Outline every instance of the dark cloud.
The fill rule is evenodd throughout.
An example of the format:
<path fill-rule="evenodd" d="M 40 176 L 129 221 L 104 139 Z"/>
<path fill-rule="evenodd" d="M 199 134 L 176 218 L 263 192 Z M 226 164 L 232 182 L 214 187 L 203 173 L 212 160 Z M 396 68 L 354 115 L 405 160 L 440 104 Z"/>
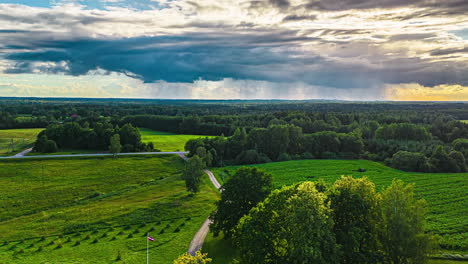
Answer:
<path fill-rule="evenodd" d="M 311 21 L 316 19 L 318 17 L 315 15 L 298 15 L 294 14 L 292 15 L 288 15 L 285 17 L 283 19 L 284 22 L 290 21 L 294 21 L 309 20 Z"/>
<path fill-rule="evenodd" d="M 468 47 L 464 47 L 466 48 L 458 48 L 442 49 L 438 49 L 431 52 L 431 55 L 434 56 L 448 55 L 456 53 L 468 53 Z"/>
<path fill-rule="evenodd" d="M 295 32 L 281 31 L 275 33 L 251 34 L 190 34 L 174 36 L 145 37 L 102 40 L 92 39 L 66 40 L 31 40 L 26 46 L 33 47 L 29 52 L 10 52 L 4 58 L 14 63 L 12 67 L 6 70 L 7 73 L 15 73 L 40 72 L 55 73 L 59 72 L 72 75 L 82 75 L 97 69 L 113 72 L 119 72 L 146 82 L 162 80 L 169 82 L 192 82 L 200 78 L 214 81 L 229 78 L 244 80 L 261 80 L 273 82 L 302 82 L 313 85 L 341 88 L 372 87 L 382 83 L 405 83 L 416 82 L 428 86 L 446 83 L 456 83 L 468 86 L 468 79 L 464 65 L 455 63 L 449 65 L 416 58 L 392 58 L 369 55 L 373 62 L 361 63 L 359 59 L 351 63 L 325 57 L 309 52 L 301 52 L 298 43 L 312 39 L 299 36 Z"/>

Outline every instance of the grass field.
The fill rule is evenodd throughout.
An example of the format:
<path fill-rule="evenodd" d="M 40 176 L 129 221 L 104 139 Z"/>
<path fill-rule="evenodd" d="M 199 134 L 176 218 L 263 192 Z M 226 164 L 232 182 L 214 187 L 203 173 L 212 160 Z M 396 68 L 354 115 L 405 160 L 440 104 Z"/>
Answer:
<path fill-rule="evenodd" d="M 15 153 L 23 150 L 29 147 L 33 144 L 36 139 L 38 133 L 44 129 L 41 128 L 35 128 L 31 129 L 12 129 L 0 130 L 0 155 L 5 155 L 9 153 Z M 14 143 L 14 150 L 11 149 L 11 142 L 12 138 Z"/>
<path fill-rule="evenodd" d="M 459 120 L 464 123 L 468 123 L 468 120 Z"/>
<path fill-rule="evenodd" d="M 145 143 L 153 142 L 154 148 L 158 149 L 162 151 L 184 151 L 184 147 L 186 142 L 191 139 L 199 138 L 204 137 L 211 137 L 213 136 L 193 135 L 187 135 L 177 134 L 166 132 L 155 131 L 150 129 L 141 128 L 139 129 L 141 136 L 142 142 Z"/>
<path fill-rule="evenodd" d="M 0 160 L 0 263 L 144 263 L 146 259 L 146 242 L 145 233 L 149 232 L 157 240 L 150 243 L 151 263 L 171 263 L 177 256 L 186 251 L 191 239 L 202 223 L 213 209 L 213 202 L 219 197 L 217 192 L 205 178 L 200 193 L 193 195 L 186 191 L 184 183 L 181 179 L 181 173 L 184 165 L 182 159 L 174 155 L 153 157 L 147 156 L 119 158 L 78 158 L 66 159 Z"/>
<path fill-rule="evenodd" d="M 387 167 L 379 163 L 363 160 L 301 160 L 253 165 L 249 165 L 260 168 L 272 174 L 275 186 L 279 188 L 283 185 L 289 185 L 303 181 L 315 181 L 321 179 L 331 183 L 343 175 L 351 175 L 355 177 L 361 177 L 366 176 L 374 182 L 380 191 L 391 183 L 393 178 L 401 179 L 407 183 L 416 183 L 415 189 L 417 197 L 426 199 L 429 205 L 428 224 L 428 229 L 442 237 L 441 244 L 445 250 L 466 253 L 468 249 L 468 231 L 467 227 L 468 219 L 468 173 L 412 173 L 404 172 Z M 220 182 L 224 182 L 239 166 L 231 166 L 212 170 Z M 217 239 L 208 237 L 207 244 L 209 253 L 217 254 Z M 357 172 L 357 168 L 364 168 L 365 172 Z M 227 246 L 221 243 L 220 247 Z"/>

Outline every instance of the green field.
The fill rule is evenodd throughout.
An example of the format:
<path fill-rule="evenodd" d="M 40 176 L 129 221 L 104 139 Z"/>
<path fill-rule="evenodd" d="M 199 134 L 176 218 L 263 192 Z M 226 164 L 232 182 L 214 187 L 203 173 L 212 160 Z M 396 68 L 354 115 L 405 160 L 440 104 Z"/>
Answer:
<path fill-rule="evenodd" d="M 279 188 L 283 185 L 290 185 L 303 181 L 315 181 L 321 179 L 331 183 L 343 175 L 351 175 L 355 177 L 361 177 L 366 176 L 374 182 L 380 191 L 391 183 L 393 178 L 401 179 L 407 183 L 416 183 L 415 189 L 417 197 L 426 199 L 429 205 L 428 224 L 428 229 L 432 232 L 441 236 L 441 245 L 445 251 L 468 252 L 468 231 L 467 227 L 468 215 L 468 173 L 412 173 L 404 172 L 387 167 L 379 163 L 365 160 L 301 160 L 299 161 L 292 161 L 250 165 L 264 170 L 272 174 L 275 186 Z M 224 181 L 240 166 L 231 166 L 212 170 L 220 182 Z M 212 238 L 207 238 L 208 247 L 214 248 L 216 256 L 216 247 Z M 356 172 L 360 168 L 364 168 L 365 172 Z"/>
<path fill-rule="evenodd" d="M 192 135 L 187 135 L 177 134 L 166 132 L 155 131 L 150 129 L 139 128 L 140 133 L 142 142 L 145 143 L 153 142 L 154 148 L 158 149 L 162 151 L 184 151 L 185 144 L 188 140 L 193 139 L 204 137 L 212 137 L 214 136 Z"/>
<path fill-rule="evenodd" d="M 44 129 L 41 128 L 35 128 L 31 129 L 12 129 L 0 130 L 0 155 L 5 155 L 9 153 L 15 153 L 23 150 L 29 147 L 33 144 L 36 139 L 38 133 Z M 14 150 L 12 150 L 11 146 L 12 138 L 14 145 Z"/>
<path fill-rule="evenodd" d="M 146 242 L 145 233 L 149 231 L 156 241 L 150 243 L 151 263 L 170 263 L 180 254 L 186 251 L 193 236 L 201 224 L 214 208 L 214 201 L 219 198 L 217 192 L 205 178 L 200 193 L 193 195 L 186 191 L 180 176 L 184 165 L 182 159 L 175 155 L 156 156 L 146 156 L 119 158 L 72 158 L 64 159 L 0 160 L 0 263 L 114 263 L 120 254 L 121 261 L 116 263 L 144 263 L 146 259 Z"/>
<path fill-rule="evenodd" d="M 464 123 L 468 123 L 468 120 L 459 120 Z"/>

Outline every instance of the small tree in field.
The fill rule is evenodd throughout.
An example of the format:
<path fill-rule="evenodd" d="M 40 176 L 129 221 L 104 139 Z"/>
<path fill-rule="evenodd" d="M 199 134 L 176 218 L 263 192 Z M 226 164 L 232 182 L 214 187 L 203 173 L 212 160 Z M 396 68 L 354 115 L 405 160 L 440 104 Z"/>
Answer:
<path fill-rule="evenodd" d="M 120 138 L 119 134 L 114 134 L 110 139 L 110 143 L 109 150 L 114 156 L 115 157 L 117 153 L 120 153 L 122 147 L 120 143 Z"/>
<path fill-rule="evenodd" d="M 202 264 L 211 263 L 212 261 L 212 259 L 207 257 L 207 253 L 203 254 L 199 251 L 198 250 L 194 256 L 189 255 L 191 254 L 185 253 L 177 258 L 173 263 L 176 264 Z"/>
<path fill-rule="evenodd" d="M 203 161 L 199 156 L 195 155 L 187 161 L 185 170 L 183 175 L 183 179 L 184 179 L 186 184 L 187 190 L 195 193 L 199 191 L 200 181 L 201 183 L 201 177 L 203 174 L 203 169 L 205 166 Z"/>

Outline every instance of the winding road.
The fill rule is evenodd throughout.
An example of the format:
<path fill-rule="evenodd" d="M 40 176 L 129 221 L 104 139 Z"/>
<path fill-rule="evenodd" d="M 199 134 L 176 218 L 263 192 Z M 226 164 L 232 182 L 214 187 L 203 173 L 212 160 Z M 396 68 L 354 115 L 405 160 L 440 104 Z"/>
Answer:
<path fill-rule="evenodd" d="M 193 238 L 189 246 L 188 253 L 194 256 L 197 251 L 200 250 L 209 231 L 209 226 L 211 223 L 211 221 L 208 217 L 203 223 Z M 221 185 L 217 180 L 212 172 L 206 169 L 203 171 L 208 175 L 210 180 L 215 187 L 221 192 L 222 191 L 221 186 Z M 187 161 L 189 159 L 182 153 L 177 154 L 183 159 Z"/>

